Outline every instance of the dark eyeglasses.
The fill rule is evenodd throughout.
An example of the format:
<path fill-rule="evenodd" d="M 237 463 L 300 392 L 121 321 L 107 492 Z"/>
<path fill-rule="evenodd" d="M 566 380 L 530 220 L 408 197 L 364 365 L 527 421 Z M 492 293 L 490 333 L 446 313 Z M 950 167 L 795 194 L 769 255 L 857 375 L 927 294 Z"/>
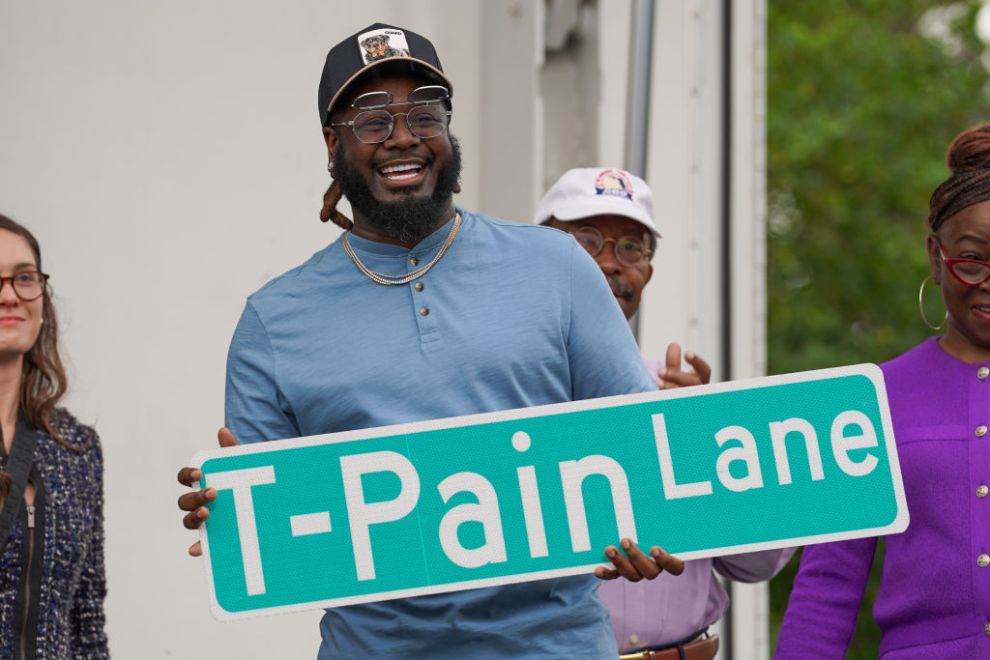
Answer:
<path fill-rule="evenodd" d="M 38 299 L 44 294 L 49 275 L 36 271 L 25 271 L 9 277 L 0 277 L 0 293 L 5 283 L 9 281 L 15 294 L 21 301 L 28 302 Z"/>
<path fill-rule="evenodd" d="M 621 263 L 628 266 L 635 266 L 650 259 L 652 253 L 649 247 L 641 238 L 631 235 L 623 236 L 617 239 L 604 237 L 599 230 L 591 226 L 583 226 L 573 230 L 567 228 L 568 233 L 572 234 L 583 248 L 593 257 L 597 257 L 602 251 L 606 243 L 610 241 L 614 243 L 614 252 L 617 260 Z"/>
<path fill-rule="evenodd" d="M 439 136 L 446 131 L 451 113 L 443 103 L 449 98 L 449 92 L 446 87 L 435 85 L 420 87 L 410 92 L 405 102 L 394 102 L 391 93 L 385 91 L 369 92 L 356 98 L 351 106 L 362 110 L 350 121 L 330 123 L 330 127 L 350 126 L 358 140 L 367 144 L 382 143 L 390 137 L 394 129 L 395 117 L 404 116 L 408 128 L 411 134 L 420 139 L 427 139 Z M 404 113 L 393 113 L 384 108 L 391 105 L 412 105 L 415 107 Z"/>
<path fill-rule="evenodd" d="M 935 238 L 943 262 L 953 277 L 963 285 L 971 287 L 978 287 L 990 278 L 990 262 L 972 259 L 956 258 L 948 258 L 940 241 Z"/>

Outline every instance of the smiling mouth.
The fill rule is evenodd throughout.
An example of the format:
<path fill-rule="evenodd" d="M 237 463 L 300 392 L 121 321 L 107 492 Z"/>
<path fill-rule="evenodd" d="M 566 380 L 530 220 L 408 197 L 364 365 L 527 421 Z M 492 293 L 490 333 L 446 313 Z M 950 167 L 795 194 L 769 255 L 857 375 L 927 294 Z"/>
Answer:
<path fill-rule="evenodd" d="M 409 163 L 403 163 L 382 167 L 377 170 L 378 174 L 387 180 L 393 182 L 402 183 L 414 179 L 422 173 L 424 169 L 423 164 Z"/>

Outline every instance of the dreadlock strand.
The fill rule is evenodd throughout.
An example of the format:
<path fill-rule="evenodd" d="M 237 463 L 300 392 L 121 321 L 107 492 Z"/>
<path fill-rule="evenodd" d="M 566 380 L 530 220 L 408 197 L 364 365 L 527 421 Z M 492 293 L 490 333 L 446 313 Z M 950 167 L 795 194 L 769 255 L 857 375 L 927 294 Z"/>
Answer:
<path fill-rule="evenodd" d="M 341 199 L 343 194 L 337 181 L 333 180 L 323 196 L 323 206 L 320 212 L 320 218 L 323 223 L 331 220 L 337 225 L 346 231 L 350 230 L 353 226 L 353 221 L 347 217 L 337 209 L 337 205 Z"/>

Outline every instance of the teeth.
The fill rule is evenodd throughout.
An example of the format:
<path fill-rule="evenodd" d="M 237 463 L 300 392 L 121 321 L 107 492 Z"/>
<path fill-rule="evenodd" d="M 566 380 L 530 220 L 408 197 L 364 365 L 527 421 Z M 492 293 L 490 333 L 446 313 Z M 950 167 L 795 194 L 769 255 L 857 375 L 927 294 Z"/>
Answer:
<path fill-rule="evenodd" d="M 381 168 L 381 173 L 386 174 L 402 172 L 413 170 L 417 171 L 421 169 L 419 165 L 413 164 L 400 164 L 398 165 L 394 165 Z"/>

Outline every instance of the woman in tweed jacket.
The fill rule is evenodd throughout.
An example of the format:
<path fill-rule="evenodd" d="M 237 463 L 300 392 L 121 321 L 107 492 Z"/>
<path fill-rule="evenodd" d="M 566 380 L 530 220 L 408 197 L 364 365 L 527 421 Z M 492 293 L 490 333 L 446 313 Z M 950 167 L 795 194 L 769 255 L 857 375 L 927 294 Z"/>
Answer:
<path fill-rule="evenodd" d="M 97 434 L 56 405 L 66 390 L 66 379 L 57 348 L 57 323 L 37 241 L 27 229 L 0 214 L 0 419 L 2 468 L 0 480 L 0 659 L 59 658 L 108 658 L 103 609 L 105 586 L 103 543 L 102 455 Z"/>

